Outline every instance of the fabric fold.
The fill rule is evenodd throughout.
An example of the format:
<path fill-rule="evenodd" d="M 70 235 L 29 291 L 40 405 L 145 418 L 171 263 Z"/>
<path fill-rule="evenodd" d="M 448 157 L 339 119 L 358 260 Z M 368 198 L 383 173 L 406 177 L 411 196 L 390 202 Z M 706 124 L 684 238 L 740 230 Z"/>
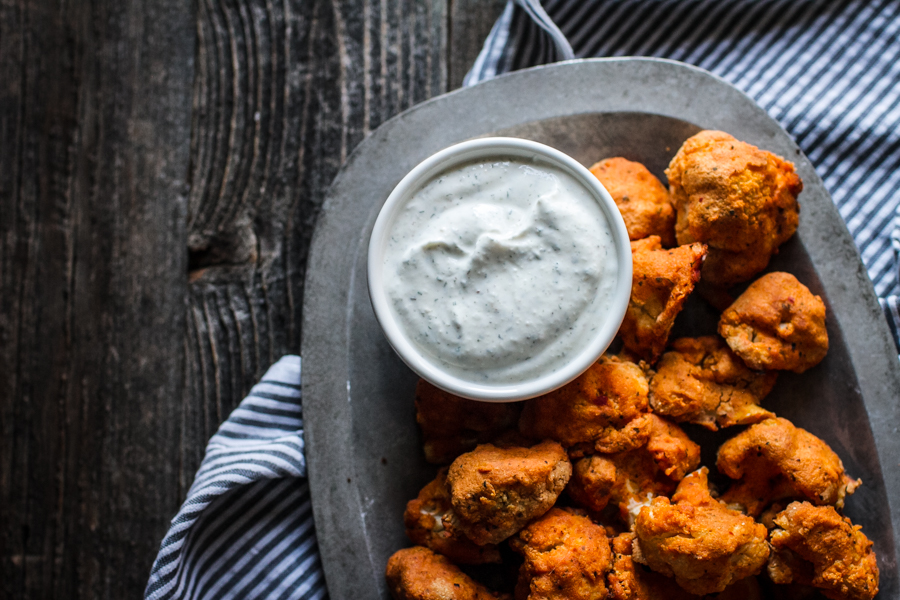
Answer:
<path fill-rule="evenodd" d="M 326 593 L 314 530 L 304 453 L 300 357 L 288 355 L 271 367 L 209 441 L 201 466 L 182 506 L 162 543 L 145 592 L 146 599 L 262 598 L 309 599 L 326 597 Z"/>

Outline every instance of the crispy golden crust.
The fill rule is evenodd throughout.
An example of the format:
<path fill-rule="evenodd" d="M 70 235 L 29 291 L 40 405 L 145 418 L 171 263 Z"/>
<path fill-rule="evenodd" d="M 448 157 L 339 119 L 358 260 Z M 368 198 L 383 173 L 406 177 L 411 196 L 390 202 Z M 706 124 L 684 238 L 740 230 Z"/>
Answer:
<path fill-rule="evenodd" d="M 519 423 L 520 432 L 534 439 L 554 439 L 569 449 L 572 456 L 577 457 L 594 452 L 614 453 L 628 450 L 644 445 L 649 437 L 651 424 L 648 417 L 648 382 L 643 370 L 636 364 L 611 356 L 604 356 L 574 381 L 550 393 L 526 402 Z"/>
<path fill-rule="evenodd" d="M 446 392 L 420 378 L 416 388 L 416 419 L 423 433 L 425 458 L 432 464 L 448 464 L 461 454 L 473 449 L 480 443 L 492 442 L 495 437 L 510 429 L 514 429 L 521 410 L 520 403 L 493 403 L 472 401 Z"/>
<path fill-rule="evenodd" d="M 607 598 L 606 576 L 611 566 L 611 552 L 605 529 L 583 516 L 554 508 L 541 518 L 534 521 L 515 538 L 510 541 L 510 546 L 524 557 L 525 561 L 520 570 L 515 592 L 516 600 L 598 600 Z"/>
<path fill-rule="evenodd" d="M 774 272 L 763 276 L 754 282 L 721 316 L 718 330 L 733 351 L 741 357 L 748 366 L 754 369 L 772 369 L 789 370 L 800 373 L 821 362 L 828 350 L 828 337 L 825 325 L 825 305 L 819 296 L 815 296 L 790 273 Z"/>
<path fill-rule="evenodd" d="M 677 483 L 662 474 L 651 457 L 641 449 L 613 455 L 594 455 L 580 459 L 575 463 L 567 491 L 574 502 L 594 512 L 600 512 L 608 505 L 618 506 L 619 515 L 623 522 L 630 524 L 634 513 L 656 496 L 672 494 Z"/>
<path fill-rule="evenodd" d="M 668 250 L 661 249 L 657 235 L 643 240 L 632 242 L 633 277 L 630 301 L 619 334 L 628 350 L 650 362 L 655 362 L 664 349 L 674 321 L 700 277 L 700 268 L 706 253 L 706 247 L 699 243 L 691 244 Z"/>
<path fill-rule="evenodd" d="M 698 444 L 694 443 L 680 427 L 673 423 L 656 415 L 651 415 L 651 433 L 645 450 L 652 456 L 658 467 L 665 475 L 674 480 L 679 481 L 698 467 L 700 459 L 700 448 Z"/>
<path fill-rule="evenodd" d="M 675 211 L 666 188 L 643 164 L 619 157 L 603 159 L 595 164 L 589 169 L 610 193 L 622 216 L 631 240 L 638 240 L 653 235 L 659 236 L 664 246 L 670 247 L 675 245 Z"/>
<path fill-rule="evenodd" d="M 712 430 L 724 427 L 756 423 L 775 415 L 759 406 L 760 401 L 772 390 L 777 378 L 777 371 L 752 371 L 716 335 L 696 338 L 681 338 L 673 342 L 670 350 L 663 355 L 650 382 L 650 403 L 653 411 L 679 422 L 695 423 Z"/>
<path fill-rule="evenodd" d="M 720 592 L 734 582 L 758 573 L 765 564 L 769 554 L 765 527 L 747 516 L 730 509 L 710 496 L 707 481 L 707 469 L 703 468 L 685 477 L 671 501 L 663 497 L 654 499 L 651 504 L 640 511 L 635 523 L 634 559 L 665 575 L 673 576 L 683 589 L 698 595 Z"/>
<path fill-rule="evenodd" d="M 651 437 L 645 446 L 631 451 L 609 455 L 595 455 L 578 460 L 573 467 L 573 475 L 567 488 L 570 497 L 578 504 L 596 512 L 602 511 L 609 503 L 618 507 L 621 519 L 626 523 L 630 524 L 640 507 L 647 504 L 653 497 L 672 494 L 678 482 L 688 472 L 697 468 L 700 458 L 700 449 L 680 428 L 652 414 L 651 419 Z"/>
<path fill-rule="evenodd" d="M 634 533 L 623 533 L 612 539 L 613 558 L 613 565 L 608 577 L 609 596 L 610 600 L 698 600 L 696 596 L 674 585 L 671 578 L 647 569 L 642 565 L 635 563 L 632 556 L 632 550 L 634 537 Z"/>
<path fill-rule="evenodd" d="M 754 425 L 723 444 L 718 451 L 717 466 L 719 471 L 731 478 L 739 480 L 720 498 L 726 503 L 740 506 L 748 515 L 757 516 L 772 502 L 783 499 L 806 499 L 817 505 L 831 505 L 841 508 L 846 495 L 853 493 L 860 482 L 847 476 L 840 459 L 825 442 L 805 430 L 796 427 L 787 419 L 777 418 L 766 420 Z"/>
<path fill-rule="evenodd" d="M 447 476 L 453 510 L 457 516 L 460 529 L 475 543 L 481 545 L 498 543 L 517 532 L 531 519 L 541 516 L 551 508 L 571 476 L 572 468 L 564 449 L 556 442 L 546 441 L 531 448 L 498 448 L 489 444 L 478 446 L 474 451 L 461 455 L 451 465 Z"/>
<path fill-rule="evenodd" d="M 776 528 L 769 537 L 774 550 L 769 565 L 770 578 L 777 583 L 795 583 L 808 584 L 821 589 L 825 596 L 833 600 L 871 600 L 878 592 L 879 572 L 871 541 L 862 533 L 860 526 L 854 526 L 848 518 L 842 517 L 831 507 L 817 507 L 807 502 L 794 502 L 775 517 Z"/>
<path fill-rule="evenodd" d="M 676 212 L 676 236 L 679 244 L 702 242 L 709 245 L 709 254 L 702 271 L 703 278 L 711 283 L 730 284 L 747 280 L 765 268 L 773 254 L 797 230 L 799 209 L 796 197 L 802 189 L 802 183 L 792 164 L 774 154 L 737 140 L 729 134 L 718 131 L 703 131 L 685 141 L 666 171 Z"/>
<path fill-rule="evenodd" d="M 481 546 L 469 540 L 461 530 L 452 509 L 449 487 L 446 478 L 448 469 L 442 468 L 434 480 L 421 489 L 417 498 L 408 502 L 404 517 L 407 536 L 414 544 L 427 547 L 432 550 L 447 557 L 457 564 L 501 563 L 500 551 L 494 543 Z"/>
<path fill-rule="evenodd" d="M 483 586 L 474 581 L 446 558 L 423 547 L 414 547 L 397 551 L 389 559 L 386 569 L 386 577 L 391 594 L 395 600 L 497 600 L 497 596 Z"/>

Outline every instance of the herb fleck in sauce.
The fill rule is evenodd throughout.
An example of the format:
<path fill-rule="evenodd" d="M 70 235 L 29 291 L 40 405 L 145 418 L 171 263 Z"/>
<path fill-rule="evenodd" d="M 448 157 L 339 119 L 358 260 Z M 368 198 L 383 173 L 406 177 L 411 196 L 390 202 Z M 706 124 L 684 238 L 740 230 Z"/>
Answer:
<path fill-rule="evenodd" d="M 517 159 L 473 162 L 440 174 L 414 193 L 393 225 L 384 264 L 387 291 L 398 320 L 421 350 L 458 377 L 475 382 L 516 383 L 559 369 L 586 344 L 598 322 L 606 318 L 617 277 L 616 255 L 609 224 L 592 193 L 562 169 Z"/>

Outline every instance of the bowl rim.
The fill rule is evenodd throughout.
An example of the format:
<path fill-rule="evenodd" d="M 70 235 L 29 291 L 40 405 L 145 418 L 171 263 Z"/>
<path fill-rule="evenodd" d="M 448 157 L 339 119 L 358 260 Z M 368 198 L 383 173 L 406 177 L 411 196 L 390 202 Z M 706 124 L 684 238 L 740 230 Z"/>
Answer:
<path fill-rule="evenodd" d="M 482 137 L 461 142 L 442 149 L 419 163 L 394 187 L 378 214 L 369 240 L 367 262 L 368 292 L 375 316 L 388 342 L 404 363 L 425 380 L 448 392 L 468 399 L 491 402 L 507 402 L 523 400 L 546 394 L 574 380 L 598 360 L 614 339 L 624 317 L 630 298 L 632 282 L 632 262 L 629 236 L 622 217 L 612 197 L 596 177 L 581 163 L 555 148 L 530 140 L 506 137 Z M 609 309 L 604 322 L 560 369 L 513 383 L 476 383 L 450 373 L 420 351 L 396 320 L 384 286 L 384 255 L 390 235 L 391 228 L 406 202 L 433 177 L 449 169 L 466 163 L 491 157 L 502 158 L 514 157 L 551 165 L 573 176 L 590 194 L 598 204 L 609 225 L 616 254 L 617 280 L 611 296 Z"/>

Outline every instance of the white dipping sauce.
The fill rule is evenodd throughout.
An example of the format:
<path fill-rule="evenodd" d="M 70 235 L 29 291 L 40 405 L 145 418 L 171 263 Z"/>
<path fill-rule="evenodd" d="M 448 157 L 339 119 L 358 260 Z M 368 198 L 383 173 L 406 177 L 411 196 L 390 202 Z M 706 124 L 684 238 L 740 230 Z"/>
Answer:
<path fill-rule="evenodd" d="M 550 165 L 514 158 L 471 162 L 444 172 L 413 193 L 392 225 L 384 262 L 384 280 L 396 320 L 419 349 L 455 376 L 473 382 L 518 383 L 558 370 L 585 345 L 607 316 L 617 279 L 617 259 L 610 225 L 592 192 L 563 170 Z"/>

